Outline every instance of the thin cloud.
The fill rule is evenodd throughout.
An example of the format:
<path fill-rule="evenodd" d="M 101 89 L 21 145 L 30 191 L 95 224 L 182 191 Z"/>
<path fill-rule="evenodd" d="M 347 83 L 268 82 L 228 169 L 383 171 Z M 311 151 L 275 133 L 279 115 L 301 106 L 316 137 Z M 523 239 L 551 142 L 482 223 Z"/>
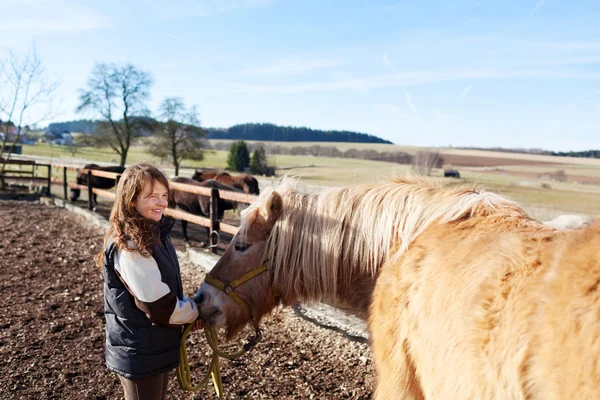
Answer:
<path fill-rule="evenodd" d="M 393 69 L 395 73 L 394 75 L 396 78 L 403 91 L 404 97 L 407 104 L 412 111 L 415 117 L 419 118 L 416 107 L 412 101 L 411 96 L 403 84 L 402 79 L 398 70 L 391 62 L 386 53 L 383 56 L 383 62 L 388 66 Z"/>
<path fill-rule="evenodd" d="M 471 85 L 469 85 L 465 87 L 461 93 L 458 99 L 459 101 L 463 101 L 469 94 L 472 89 L 473 86 Z"/>
<path fill-rule="evenodd" d="M 19 1 L 3 9 L 3 21 L 0 25 L 0 32 L 7 33 L 37 35 L 71 33 L 88 31 L 107 27 L 110 23 L 109 19 L 101 13 L 71 1 L 57 1 L 50 3 L 42 3 L 34 1 Z"/>
<path fill-rule="evenodd" d="M 534 7 L 531 11 L 529 15 L 531 16 L 535 14 L 546 2 L 548 0 L 538 0 Z"/>
<path fill-rule="evenodd" d="M 410 94 L 403 86 L 404 92 L 404 96 L 407 103 L 409 107 L 412 111 L 415 116 L 418 117 L 417 109 L 412 101 Z"/>

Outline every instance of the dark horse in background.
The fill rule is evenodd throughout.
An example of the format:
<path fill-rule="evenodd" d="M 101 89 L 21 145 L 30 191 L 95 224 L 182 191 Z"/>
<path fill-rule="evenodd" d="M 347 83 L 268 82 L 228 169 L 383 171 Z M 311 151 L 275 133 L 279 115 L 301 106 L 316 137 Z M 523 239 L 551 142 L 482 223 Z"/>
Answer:
<path fill-rule="evenodd" d="M 209 217 L 210 213 L 210 197 L 181 191 L 173 189 L 172 200 L 169 206 L 173 208 L 176 206 L 185 211 L 200 216 Z M 174 182 L 209 188 L 216 188 L 220 190 L 226 190 L 241 193 L 243 192 L 236 188 L 213 179 L 209 179 L 201 182 L 188 178 L 180 177 L 175 177 L 170 181 Z M 239 203 L 229 200 L 219 198 L 218 205 L 218 212 L 217 219 L 222 220 L 225 211 L 236 209 Z M 183 233 L 185 241 L 189 242 L 187 231 L 187 221 L 181 219 Z M 208 234 L 210 234 L 210 230 L 207 228 Z"/>
<path fill-rule="evenodd" d="M 91 175 L 91 184 L 93 188 L 105 189 L 109 189 L 115 186 L 116 180 L 114 179 Z M 85 169 L 98 170 L 108 172 L 123 173 L 126 167 L 116 166 L 101 166 L 94 164 L 88 164 L 83 167 Z M 88 177 L 87 173 L 77 172 L 76 184 L 87 186 L 88 184 Z M 80 195 L 80 189 L 71 189 L 71 201 L 76 201 Z M 92 196 L 92 204 L 94 208 L 97 206 L 97 196 L 94 192 Z"/>
<path fill-rule="evenodd" d="M 199 182 L 205 181 L 209 179 L 213 179 L 231 186 L 240 190 L 244 193 L 254 195 L 258 195 L 260 194 L 258 181 L 252 175 L 243 173 L 238 175 L 232 175 L 225 171 L 217 169 L 213 169 L 211 170 L 196 170 L 192 178 L 193 179 Z"/>

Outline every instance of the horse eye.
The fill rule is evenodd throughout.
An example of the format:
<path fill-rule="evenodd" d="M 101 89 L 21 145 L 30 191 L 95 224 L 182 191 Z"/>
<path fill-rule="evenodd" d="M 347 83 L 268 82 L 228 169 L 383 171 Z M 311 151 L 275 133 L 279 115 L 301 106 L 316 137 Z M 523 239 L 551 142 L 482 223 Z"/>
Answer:
<path fill-rule="evenodd" d="M 234 247 L 236 251 L 244 252 L 246 250 L 250 247 L 250 244 L 248 244 L 244 242 L 237 242 Z"/>

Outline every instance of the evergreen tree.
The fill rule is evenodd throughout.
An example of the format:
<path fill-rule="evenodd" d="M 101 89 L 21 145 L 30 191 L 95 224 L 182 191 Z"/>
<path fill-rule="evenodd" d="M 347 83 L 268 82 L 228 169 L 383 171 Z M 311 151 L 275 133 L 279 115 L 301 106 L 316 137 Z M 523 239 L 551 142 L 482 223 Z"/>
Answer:
<path fill-rule="evenodd" d="M 250 158 L 248 148 L 245 142 L 242 140 L 233 143 L 230 149 L 227 161 L 227 170 L 238 172 L 243 172 L 245 168 L 249 166 L 250 162 Z"/>
<path fill-rule="evenodd" d="M 264 147 L 258 147 L 254 152 L 251 159 L 250 164 L 250 169 L 251 173 L 264 175 L 266 172 L 267 164 Z"/>

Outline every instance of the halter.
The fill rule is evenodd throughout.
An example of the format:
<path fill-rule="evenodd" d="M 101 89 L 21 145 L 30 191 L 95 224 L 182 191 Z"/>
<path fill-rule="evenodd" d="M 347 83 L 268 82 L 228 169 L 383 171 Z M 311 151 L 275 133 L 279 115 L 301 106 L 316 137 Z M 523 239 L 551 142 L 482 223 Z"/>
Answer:
<path fill-rule="evenodd" d="M 244 309 L 250 316 L 256 329 L 258 330 L 258 324 L 253 315 L 250 305 L 240 296 L 235 291 L 235 289 L 253 278 L 269 270 L 265 262 L 262 265 L 246 273 L 240 277 L 230 282 L 226 281 L 222 281 L 207 275 L 204 282 L 222 291 Z"/>

